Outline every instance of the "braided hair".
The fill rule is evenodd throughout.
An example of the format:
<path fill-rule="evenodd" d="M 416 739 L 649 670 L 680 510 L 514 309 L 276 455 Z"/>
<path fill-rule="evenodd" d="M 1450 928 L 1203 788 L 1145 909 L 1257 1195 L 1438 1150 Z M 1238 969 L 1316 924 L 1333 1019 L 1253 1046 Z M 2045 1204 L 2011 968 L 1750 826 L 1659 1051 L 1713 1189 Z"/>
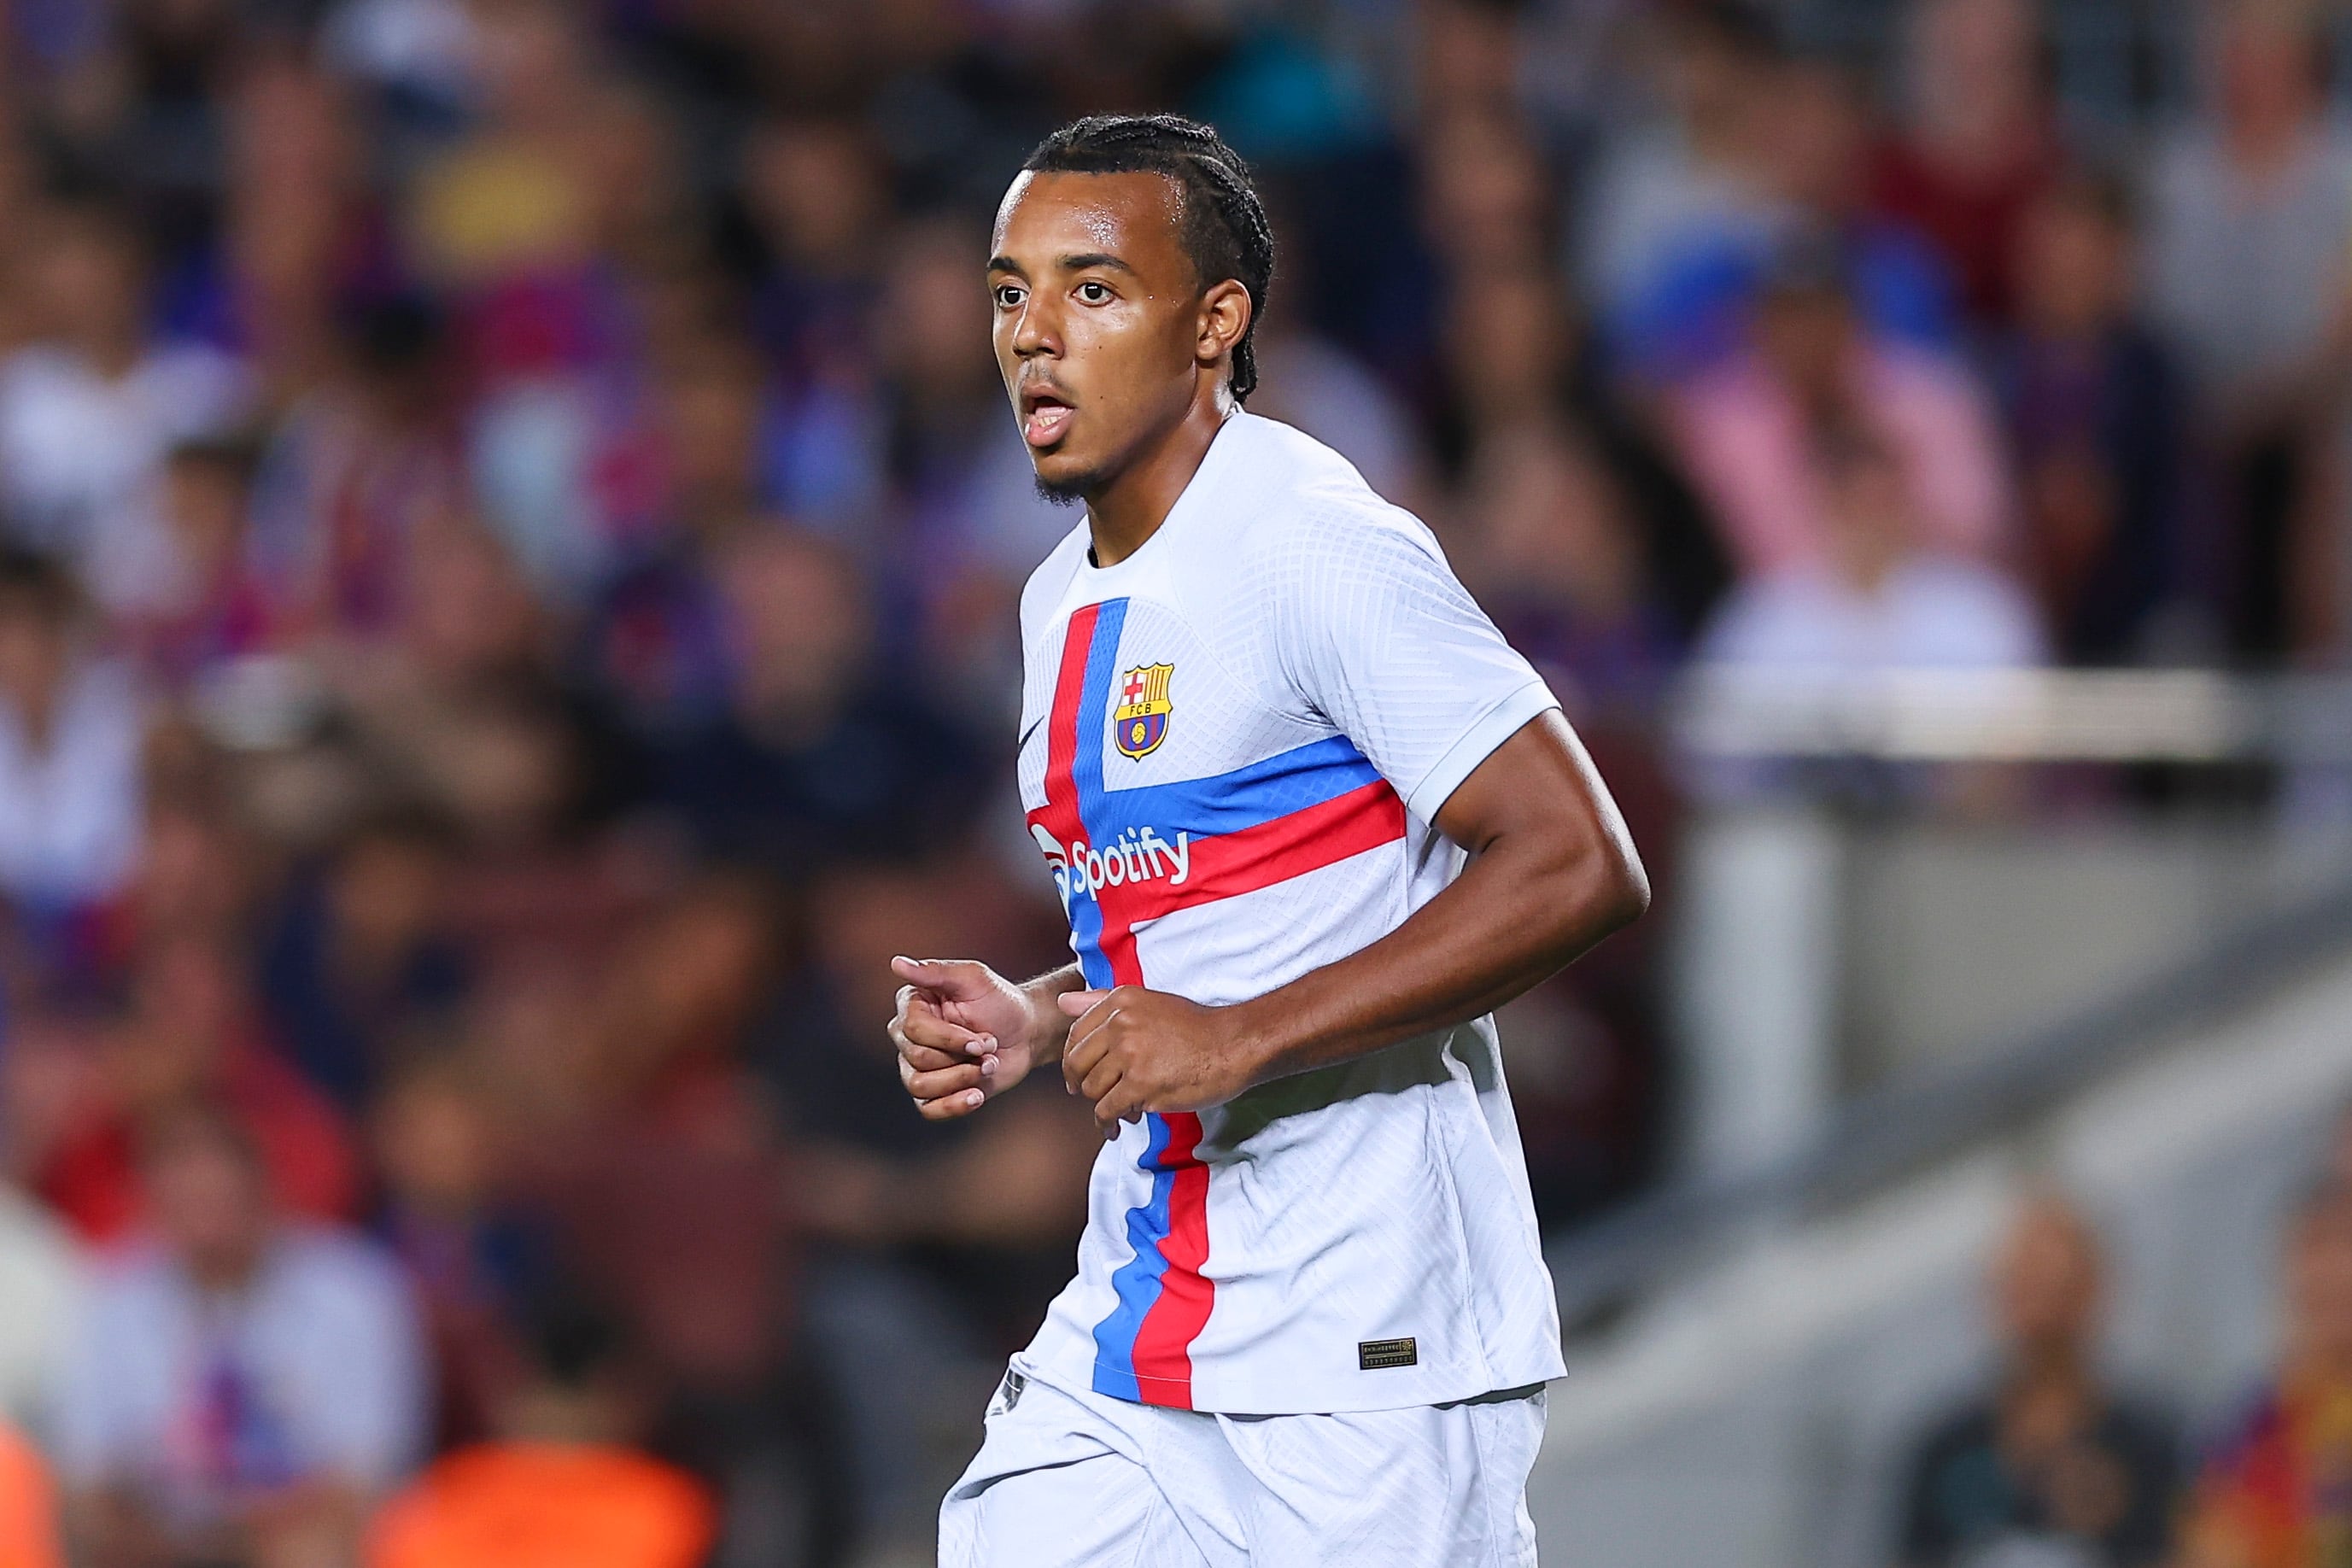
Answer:
<path fill-rule="evenodd" d="M 1168 113 L 1145 116 L 1102 115 L 1080 119 L 1045 137 L 1022 165 L 1028 172 L 1087 174 L 1155 173 L 1175 181 L 1181 195 L 1180 238 L 1204 287 L 1229 279 L 1242 283 L 1252 303 L 1251 323 L 1232 351 L 1231 388 L 1236 401 L 1245 400 L 1257 380 L 1253 338 L 1274 272 L 1274 240 L 1265 211 L 1243 160 L 1209 126 Z"/>

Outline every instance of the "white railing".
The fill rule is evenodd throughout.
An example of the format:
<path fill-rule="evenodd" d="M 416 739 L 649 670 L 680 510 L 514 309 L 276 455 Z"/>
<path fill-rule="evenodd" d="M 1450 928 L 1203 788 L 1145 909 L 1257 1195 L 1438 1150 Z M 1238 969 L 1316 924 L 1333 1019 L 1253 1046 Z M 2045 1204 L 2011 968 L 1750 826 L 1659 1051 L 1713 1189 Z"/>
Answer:
<path fill-rule="evenodd" d="M 1680 752 L 1700 761 L 1860 757 L 1893 762 L 2133 763 L 2204 763 L 2262 759 L 2308 764 L 2352 763 L 2352 681 L 2336 676 L 2244 677 L 2209 671 L 1899 670 L 1868 675 L 1813 675 L 1726 667 L 1696 667 L 1685 677 L 1668 708 L 1668 727 Z"/>

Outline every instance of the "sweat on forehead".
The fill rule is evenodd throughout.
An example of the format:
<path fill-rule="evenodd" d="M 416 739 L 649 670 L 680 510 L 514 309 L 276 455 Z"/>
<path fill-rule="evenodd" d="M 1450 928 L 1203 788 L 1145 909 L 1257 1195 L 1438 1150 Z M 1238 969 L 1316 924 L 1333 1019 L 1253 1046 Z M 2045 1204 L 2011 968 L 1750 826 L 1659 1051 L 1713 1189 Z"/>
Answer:
<path fill-rule="evenodd" d="M 1097 174 L 1024 171 L 1015 176 L 998 209 L 993 234 L 995 248 L 1002 250 L 1015 210 L 1032 196 L 1062 208 L 1086 234 L 1092 247 L 1109 252 L 1139 237 L 1129 229 L 1129 221 L 1148 204 L 1166 222 L 1169 237 L 1182 248 L 1185 197 L 1181 183 L 1171 175 L 1150 170 Z"/>

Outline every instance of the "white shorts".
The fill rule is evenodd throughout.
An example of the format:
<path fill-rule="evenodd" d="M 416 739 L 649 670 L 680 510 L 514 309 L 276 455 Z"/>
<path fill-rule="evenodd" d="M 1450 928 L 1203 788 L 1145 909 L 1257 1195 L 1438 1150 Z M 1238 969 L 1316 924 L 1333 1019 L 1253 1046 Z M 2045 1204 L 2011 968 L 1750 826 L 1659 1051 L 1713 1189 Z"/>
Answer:
<path fill-rule="evenodd" d="M 939 1568 L 1532 1568 L 1538 1559 L 1524 1488 L 1544 1432 L 1544 1391 L 1538 1386 L 1455 1404 L 1365 1413 L 1238 1416 L 1152 1407 L 1040 1383 L 1016 1361 L 988 1409 L 984 1445 L 941 1506 Z"/>

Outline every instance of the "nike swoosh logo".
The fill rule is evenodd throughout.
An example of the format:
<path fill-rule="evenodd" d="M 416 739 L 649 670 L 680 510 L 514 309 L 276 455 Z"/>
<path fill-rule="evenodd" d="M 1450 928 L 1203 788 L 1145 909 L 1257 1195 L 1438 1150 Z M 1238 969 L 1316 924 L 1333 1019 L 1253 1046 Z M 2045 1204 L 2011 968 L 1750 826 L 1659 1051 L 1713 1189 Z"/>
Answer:
<path fill-rule="evenodd" d="M 1015 747 L 1025 747 L 1030 738 L 1047 721 L 1045 717 L 1041 717 L 1022 730 Z"/>

